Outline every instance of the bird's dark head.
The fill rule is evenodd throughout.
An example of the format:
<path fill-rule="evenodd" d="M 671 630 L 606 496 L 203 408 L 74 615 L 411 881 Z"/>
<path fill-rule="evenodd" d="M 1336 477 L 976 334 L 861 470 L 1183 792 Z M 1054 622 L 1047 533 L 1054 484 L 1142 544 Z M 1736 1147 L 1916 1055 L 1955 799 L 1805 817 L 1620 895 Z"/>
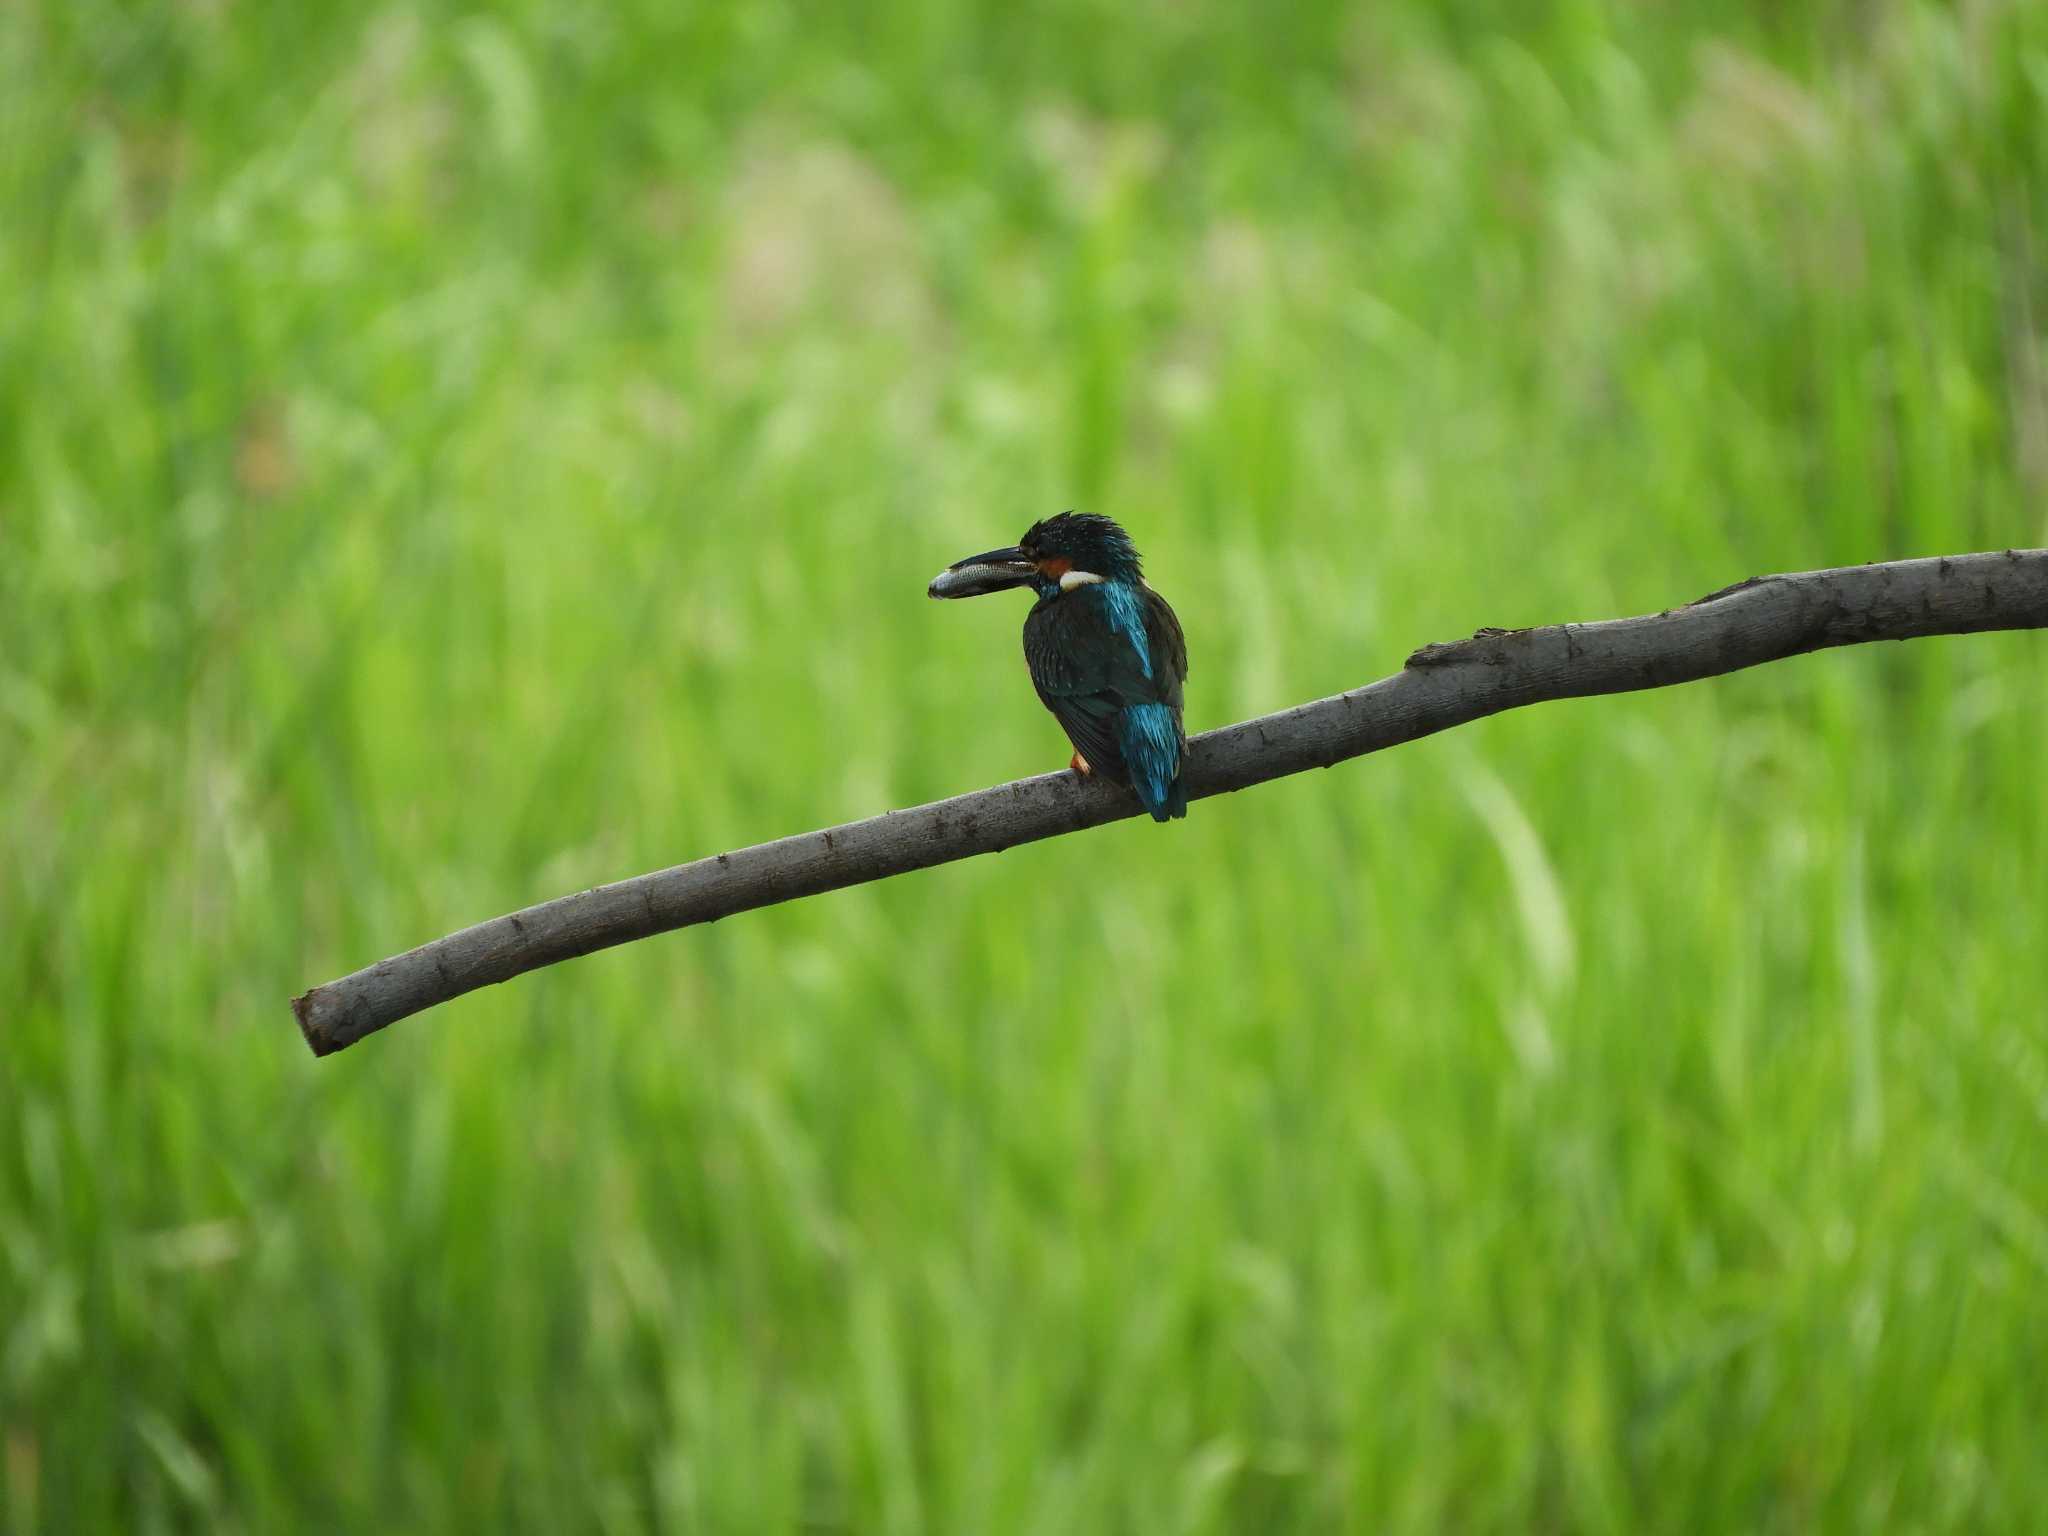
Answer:
<path fill-rule="evenodd" d="M 1035 523 L 1019 542 L 1019 547 L 1041 573 L 1056 580 L 1070 573 L 1098 576 L 1106 580 L 1137 582 L 1143 578 L 1140 558 L 1129 536 L 1118 523 L 1104 515 L 1067 512 Z"/>
<path fill-rule="evenodd" d="M 1028 584 L 1044 598 L 1092 581 L 1138 582 L 1143 578 L 1140 557 L 1126 532 L 1111 518 L 1096 514 L 1065 512 L 1032 524 L 1016 546 L 979 555 L 952 565 L 931 582 L 928 594 L 936 598 L 968 597 Z"/>

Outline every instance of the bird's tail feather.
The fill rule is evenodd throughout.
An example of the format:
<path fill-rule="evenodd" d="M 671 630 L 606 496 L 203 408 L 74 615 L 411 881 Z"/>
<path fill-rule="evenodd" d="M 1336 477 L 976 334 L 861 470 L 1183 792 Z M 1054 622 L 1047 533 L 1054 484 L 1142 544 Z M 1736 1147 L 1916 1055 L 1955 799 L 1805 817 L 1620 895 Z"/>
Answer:
<path fill-rule="evenodd" d="M 1179 721 L 1170 706 L 1160 702 L 1131 705 L 1122 711 L 1117 722 L 1119 744 L 1130 772 L 1131 783 L 1140 801 L 1156 822 L 1186 815 L 1186 800 L 1181 771 L 1183 740 Z"/>
<path fill-rule="evenodd" d="M 1168 788 L 1164 817 L 1154 811 L 1155 819 L 1162 820 L 1170 818 L 1185 818 L 1187 811 L 1187 801 L 1183 779 L 1180 774 L 1176 773 Z"/>

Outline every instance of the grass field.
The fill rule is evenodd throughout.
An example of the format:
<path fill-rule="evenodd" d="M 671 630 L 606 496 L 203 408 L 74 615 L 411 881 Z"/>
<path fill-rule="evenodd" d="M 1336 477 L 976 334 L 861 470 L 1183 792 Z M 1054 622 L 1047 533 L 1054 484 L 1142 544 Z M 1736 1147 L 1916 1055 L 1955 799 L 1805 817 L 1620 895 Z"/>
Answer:
<path fill-rule="evenodd" d="M 1193 729 L 1336 692 L 1471 628 L 1656 610 L 1759 571 L 2048 542 L 2048 6 L 2020 3 L 1074 4 L 287 6 L 25 0 L 0 6 L 0 1530 L 25 1531 L 1689 1532 L 2022 1530 L 2048 1508 L 2047 636 L 1999 635 L 1820 655 L 1698 687 L 1536 709 L 1224 801 L 728 921 L 535 974 L 314 1063 L 287 1011 L 291 993 L 461 924 L 583 885 L 1063 764 L 1016 654 L 1024 602 L 927 603 L 929 574 L 1068 505 L 1126 520 L 1189 629 Z"/>

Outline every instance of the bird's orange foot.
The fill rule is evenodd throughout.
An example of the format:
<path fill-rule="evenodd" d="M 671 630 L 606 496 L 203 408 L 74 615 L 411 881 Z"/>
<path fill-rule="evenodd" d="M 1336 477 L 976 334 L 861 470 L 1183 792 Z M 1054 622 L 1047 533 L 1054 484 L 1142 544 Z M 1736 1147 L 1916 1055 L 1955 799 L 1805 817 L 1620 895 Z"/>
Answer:
<path fill-rule="evenodd" d="M 1077 750 L 1072 756 L 1070 763 L 1070 770 L 1083 777 L 1092 776 L 1093 768 Z"/>

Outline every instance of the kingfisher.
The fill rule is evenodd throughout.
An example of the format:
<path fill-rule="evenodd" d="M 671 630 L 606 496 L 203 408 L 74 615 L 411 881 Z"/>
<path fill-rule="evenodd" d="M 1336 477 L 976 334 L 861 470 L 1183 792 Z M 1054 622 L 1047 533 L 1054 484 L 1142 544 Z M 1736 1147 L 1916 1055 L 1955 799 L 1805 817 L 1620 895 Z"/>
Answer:
<path fill-rule="evenodd" d="M 1074 747 L 1070 768 L 1083 777 L 1097 772 L 1131 790 L 1156 822 L 1185 816 L 1183 692 L 1188 660 L 1182 628 L 1171 607 L 1143 578 L 1140 556 L 1124 528 L 1107 516 L 1069 511 L 1034 523 L 1016 545 L 960 560 L 931 580 L 931 598 L 962 598 L 1028 586 L 1037 598 L 1024 621 L 1022 650 L 1040 700 L 1059 722 Z"/>

